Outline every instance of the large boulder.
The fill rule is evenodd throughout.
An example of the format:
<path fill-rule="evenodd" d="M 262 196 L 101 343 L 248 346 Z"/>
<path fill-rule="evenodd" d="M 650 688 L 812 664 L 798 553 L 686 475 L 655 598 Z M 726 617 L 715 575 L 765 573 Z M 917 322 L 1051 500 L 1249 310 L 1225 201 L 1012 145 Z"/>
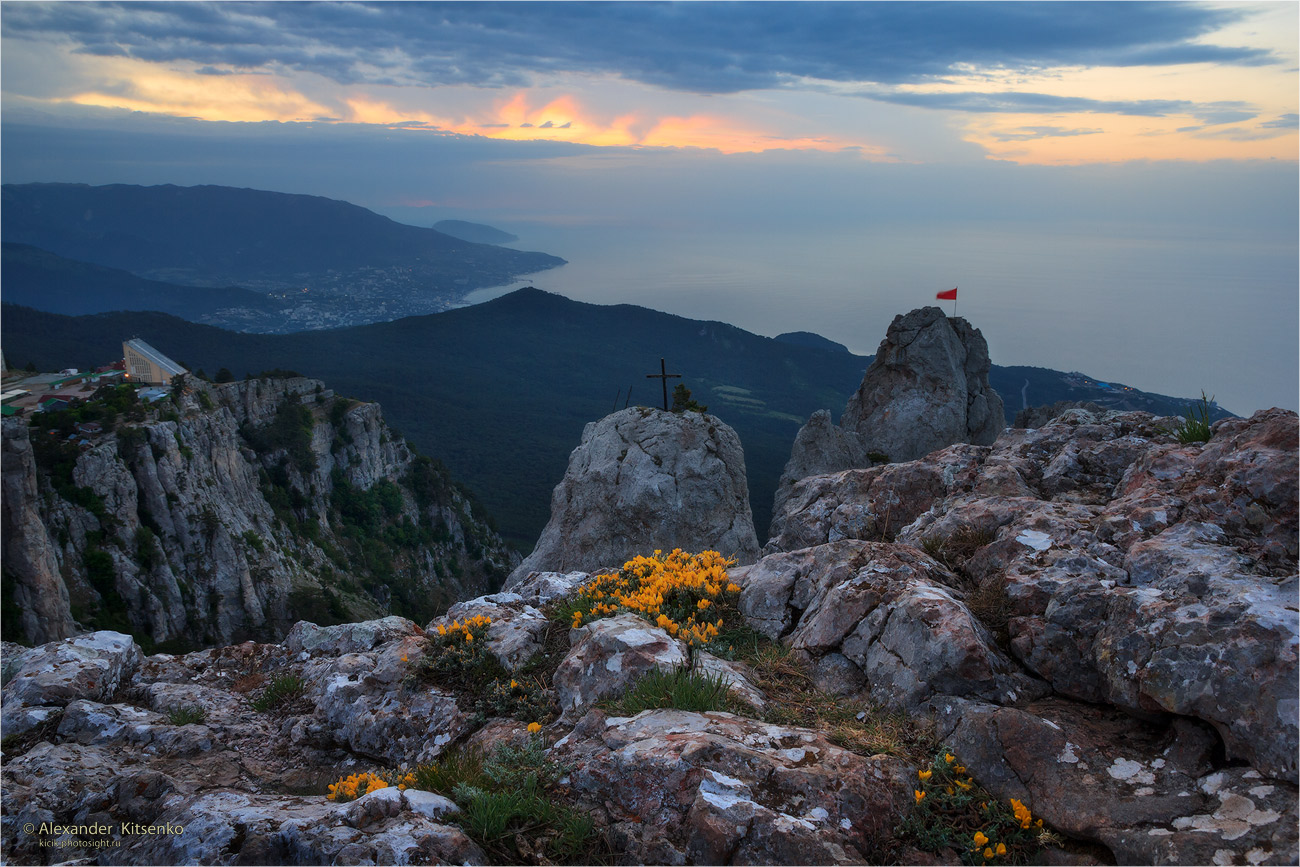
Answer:
<path fill-rule="evenodd" d="M 693 412 L 673 413 L 638 406 L 617 412 L 585 427 L 580 445 L 571 454 L 566 474 L 553 492 L 551 517 L 531 555 L 513 571 L 505 587 L 510 590 L 533 571 L 594 571 L 604 567 L 617 567 L 632 557 L 659 549 L 716 550 L 743 563 L 753 563 L 759 550 L 750 508 L 743 452 L 735 431 L 711 415 Z"/>
<path fill-rule="evenodd" d="M 934 694 L 981 696 L 1007 703 L 1046 692 L 1045 686 L 1023 675 L 996 647 L 992 637 L 960 600 L 961 594 L 945 584 L 954 578 L 929 556 L 907 546 L 849 540 L 843 540 L 807 549 L 767 556 L 744 575 L 739 607 L 749 626 L 812 657 L 821 669 L 835 666 L 841 679 L 864 679 L 873 699 L 882 706 L 913 711 Z"/>
<path fill-rule="evenodd" d="M 615 846 L 628 864 L 825 864 L 878 863 L 878 843 L 903 816 L 916 769 L 886 755 L 866 758 L 833 745 L 818 731 L 773 725 L 724 713 L 693 713 L 675 710 L 651 710 L 630 718 L 609 718 L 594 710 L 551 751 L 554 758 L 571 767 L 570 782 L 579 804 L 610 829 Z"/>
<path fill-rule="evenodd" d="M 939 307 L 924 307 L 894 318 L 857 392 L 849 400 L 838 427 L 831 424 L 829 414 L 820 411 L 799 433 L 777 490 L 777 511 L 793 483 L 806 476 L 869 466 L 873 455 L 897 462 L 913 460 L 955 443 L 992 444 L 1004 427 L 1003 401 L 988 383 L 990 360 L 986 340 L 964 319 L 947 317 Z"/>
<path fill-rule="evenodd" d="M 1018 799 L 1060 833 L 1105 844 L 1119 864 L 1297 864 L 1297 789 L 1263 778 L 1257 770 L 1244 767 L 1215 767 L 1215 735 L 1202 724 L 1176 717 L 1170 725 L 1151 725 L 1101 707 L 1049 699 L 1013 709 L 946 696 L 931 701 L 939 733 L 977 780 L 1000 800 Z"/>

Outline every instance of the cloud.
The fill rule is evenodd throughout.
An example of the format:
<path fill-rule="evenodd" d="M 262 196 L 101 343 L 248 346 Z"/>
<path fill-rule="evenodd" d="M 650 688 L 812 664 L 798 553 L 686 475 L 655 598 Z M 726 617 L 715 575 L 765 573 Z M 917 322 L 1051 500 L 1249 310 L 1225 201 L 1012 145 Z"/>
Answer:
<path fill-rule="evenodd" d="M 1284 129 L 1288 130 L 1300 127 L 1300 115 L 1292 113 L 1288 113 L 1281 116 L 1274 120 L 1260 124 L 1261 127 L 1266 128 Z"/>
<path fill-rule="evenodd" d="M 1036 70 L 1065 66 L 1120 66 L 1202 63 L 1257 65 L 1276 62 L 1264 49 L 1206 44 L 1205 37 L 1252 14 L 1253 10 L 1172 3 L 605 3 L 394 3 L 372 4 L 224 3 L 6 3 L 2 33 L 11 39 L 71 42 L 79 52 L 160 62 L 188 61 L 215 69 L 306 71 L 340 83 L 506 86 L 525 86 L 561 73 L 613 75 L 678 91 L 721 93 L 799 86 L 803 80 L 896 85 L 932 81 L 962 69 Z"/>
<path fill-rule="evenodd" d="M 858 93 L 863 97 L 879 101 L 916 107 L 982 113 L 1067 113 L 1084 112 L 1157 117 L 1173 114 L 1190 114 L 1196 107 L 1195 103 L 1185 100 L 1152 99 L 1146 100 L 1104 100 L 1027 92 L 893 92 L 874 90 Z"/>
<path fill-rule="evenodd" d="M 1104 131 L 1098 128 L 1082 129 L 1068 129 L 1046 126 L 1037 126 L 1035 127 L 1023 127 L 1017 130 L 1005 131 L 997 131 L 990 133 L 991 137 L 1000 141 L 1022 141 L 1033 140 L 1048 137 L 1069 137 L 1100 134 Z"/>

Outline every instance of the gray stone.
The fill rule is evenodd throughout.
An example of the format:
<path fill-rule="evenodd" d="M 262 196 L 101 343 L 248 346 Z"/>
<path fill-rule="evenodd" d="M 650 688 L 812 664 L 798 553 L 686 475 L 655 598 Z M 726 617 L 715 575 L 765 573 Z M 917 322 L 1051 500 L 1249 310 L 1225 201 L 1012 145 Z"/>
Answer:
<path fill-rule="evenodd" d="M 640 407 L 623 410 L 588 424 L 552 497 L 551 517 L 532 554 L 513 571 L 505 587 L 510 591 L 531 572 L 615 569 L 632 557 L 677 548 L 693 552 L 715 550 L 742 563 L 754 562 L 759 548 L 752 521 L 742 448 L 736 432 L 713 416 L 694 412 L 678 413 Z"/>
<path fill-rule="evenodd" d="M 837 747 L 813 730 L 781 727 L 726 714 L 655 710 L 629 718 L 609 718 L 595 710 L 551 750 L 553 757 L 573 767 L 570 784 L 580 804 L 609 825 L 626 860 L 641 863 L 765 864 L 819 864 L 870 863 L 877 859 L 878 838 L 900 820 L 905 799 L 898 796 L 915 776 L 915 769 L 894 758 L 865 758 Z"/>
<path fill-rule="evenodd" d="M 894 318 L 857 392 L 850 398 L 837 428 L 830 424 L 830 415 L 819 413 L 800 431 L 778 488 L 775 512 L 779 510 L 790 486 L 800 478 L 867 466 L 869 453 L 880 453 L 893 462 L 908 462 L 955 443 L 992 444 L 1004 427 L 1003 402 L 987 381 L 990 364 L 986 340 L 964 319 L 947 317 L 939 307 L 924 307 Z"/>
<path fill-rule="evenodd" d="M 101 700 L 110 696 L 129 679 L 143 657 L 140 649 L 129 636 L 114 632 L 100 631 L 45 644 L 25 655 L 20 666 L 3 690 L 3 702 L 7 707 L 11 702 L 33 706 L 62 706 L 77 699 Z"/>
<path fill-rule="evenodd" d="M 564 721 L 575 721 L 600 698 L 620 694 L 646 673 L 654 669 L 669 671 L 687 665 L 689 660 L 685 644 L 669 636 L 667 632 L 629 612 L 594 621 L 571 632 L 571 649 L 554 673 L 553 682 Z"/>

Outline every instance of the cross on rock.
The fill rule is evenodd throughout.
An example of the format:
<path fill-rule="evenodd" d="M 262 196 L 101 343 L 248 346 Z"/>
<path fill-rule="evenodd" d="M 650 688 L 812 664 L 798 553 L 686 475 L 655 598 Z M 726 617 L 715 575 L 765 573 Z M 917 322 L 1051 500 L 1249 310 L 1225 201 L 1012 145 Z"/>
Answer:
<path fill-rule="evenodd" d="M 661 358 L 661 374 L 649 374 L 645 376 L 648 378 L 661 378 L 663 389 L 663 407 L 666 412 L 669 408 L 668 403 L 667 378 L 681 378 L 680 374 L 667 374 L 665 360 Z"/>

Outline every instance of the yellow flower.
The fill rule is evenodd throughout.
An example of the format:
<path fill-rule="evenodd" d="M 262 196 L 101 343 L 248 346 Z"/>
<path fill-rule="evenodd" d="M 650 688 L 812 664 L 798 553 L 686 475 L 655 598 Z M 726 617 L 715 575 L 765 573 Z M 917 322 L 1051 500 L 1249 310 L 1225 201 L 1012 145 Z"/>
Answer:
<path fill-rule="evenodd" d="M 967 769 L 961 765 L 956 765 L 953 769 L 955 773 L 960 774 L 965 774 Z"/>
<path fill-rule="evenodd" d="M 964 791 L 968 791 L 972 788 L 972 784 L 969 782 L 961 780 L 955 780 L 955 785 L 959 787 Z"/>
<path fill-rule="evenodd" d="M 408 661 L 408 658 L 406 654 L 402 655 L 400 659 L 404 663 Z"/>
<path fill-rule="evenodd" d="M 540 723 L 536 722 L 528 723 L 527 730 L 530 734 L 535 734 L 541 731 L 542 727 Z"/>
<path fill-rule="evenodd" d="M 918 804 L 926 797 L 926 793 L 922 791 L 918 790 L 914 790 L 914 794 L 915 800 Z"/>
<path fill-rule="evenodd" d="M 946 794 L 950 795 L 950 796 L 954 794 L 954 790 L 952 786 L 947 786 L 945 790 Z"/>
<path fill-rule="evenodd" d="M 1009 799 L 1015 816 L 1023 829 L 1028 829 L 1032 822 L 1032 813 L 1021 801 L 1014 799 Z"/>
<path fill-rule="evenodd" d="M 996 854 L 1000 856 L 1005 856 L 1007 853 L 1007 849 L 1004 843 L 998 843 L 996 847 Z"/>
<path fill-rule="evenodd" d="M 951 764 L 955 761 L 955 756 L 949 753 L 945 753 L 945 756 L 944 756 L 946 763 Z"/>
<path fill-rule="evenodd" d="M 518 688 L 518 684 L 516 680 L 512 679 L 510 683 L 510 688 L 514 689 Z"/>
<path fill-rule="evenodd" d="M 924 771 L 918 771 L 918 776 L 921 780 L 925 781 L 929 780 L 932 775 L 932 770 L 926 770 Z"/>
<path fill-rule="evenodd" d="M 981 831 L 977 831 L 972 838 L 977 848 L 984 846 L 989 842 L 989 838 Z"/>
<path fill-rule="evenodd" d="M 991 859 L 994 857 L 994 853 L 992 849 L 986 847 L 983 852 L 983 857 L 986 859 Z"/>

